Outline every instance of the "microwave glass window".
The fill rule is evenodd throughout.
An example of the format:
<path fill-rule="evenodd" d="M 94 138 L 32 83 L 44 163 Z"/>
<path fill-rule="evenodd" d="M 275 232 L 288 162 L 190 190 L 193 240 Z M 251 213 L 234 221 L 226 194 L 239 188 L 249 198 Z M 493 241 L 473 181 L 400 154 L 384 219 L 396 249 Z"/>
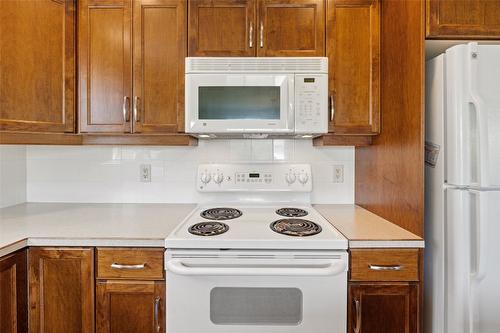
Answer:
<path fill-rule="evenodd" d="M 301 323 L 303 315 L 303 298 L 301 290 L 294 288 L 260 288 L 238 287 L 216 287 L 211 290 L 210 295 L 210 318 L 213 323 L 217 325 L 272 325 L 295 326 Z"/>
<path fill-rule="evenodd" d="M 270 86 L 212 86 L 208 87 L 199 87 L 199 119 L 206 120 L 224 120 L 241 119 L 258 120 L 265 119 L 276 120 L 280 119 L 280 87 Z"/>

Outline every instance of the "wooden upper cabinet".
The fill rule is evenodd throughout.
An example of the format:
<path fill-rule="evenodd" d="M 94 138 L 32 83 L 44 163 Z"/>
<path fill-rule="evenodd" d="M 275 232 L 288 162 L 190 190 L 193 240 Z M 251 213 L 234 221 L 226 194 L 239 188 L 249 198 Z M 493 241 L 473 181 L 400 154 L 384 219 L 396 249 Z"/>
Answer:
<path fill-rule="evenodd" d="M 131 18 L 131 0 L 80 0 L 79 5 L 79 75 L 80 93 L 79 98 L 80 132 L 131 132 L 132 128 L 131 115 L 132 81 Z"/>
<path fill-rule="evenodd" d="M 50 132 L 73 132 L 75 127 L 75 23 L 75 0 L 11 0 L 0 2 L 0 130 L 15 131 Z"/>
<path fill-rule="evenodd" d="M 185 0 L 143 0 L 134 2 L 133 16 L 134 38 L 133 56 L 134 76 L 132 108 L 134 121 L 133 132 L 184 132 L 184 67 L 186 52 L 187 9 Z"/>
<path fill-rule="evenodd" d="M 325 52 L 325 21 L 324 0 L 258 0 L 258 9 L 257 46 L 257 56 L 324 56 Z"/>
<path fill-rule="evenodd" d="M 419 285 L 414 283 L 368 284 L 352 283 L 349 288 L 348 305 L 348 332 L 365 333 L 383 332 L 384 333 L 415 333 L 419 332 L 419 314 L 420 310 L 418 305 L 419 293 Z"/>
<path fill-rule="evenodd" d="M 27 257 L 26 250 L 23 250 L 7 256 L 0 259 L 0 332 L 5 333 L 27 333 L 28 329 L 27 316 L 28 318 L 27 275 Z"/>
<path fill-rule="evenodd" d="M 160 333 L 165 332 L 165 283 L 162 281 L 98 281 L 96 289 L 96 333 Z"/>
<path fill-rule="evenodd" d="M 70 332 L 89 333 L 94 333 L 94 266 L 93 249 L 63 248 L 29 248 L 29 329 L 30 333 L 66 333 Z"/>
<path fill-rule="evenodd" d="M 256 32 L 257 26 L 255 10 L 255 0 L 189 0 L 189 28 L 188 49 L 189 56 L 255 56 L 256 44 Z"/>
<path fill-rule="evenodd" d="M 327 0 L 327 55 L 329 59 L 329 80 L 330 114 L 329 131 L 338 134 L 371 135 L 379 134 L 380 112 L 380 19 L 379 0 Z"/>
<path fill-rule="evenodd" d="M 500 1 L 496 0 L 427 0 L 427 29 L 426 33 L 428 38 L 472 39 L 476 38 L 485 39 L 500 39 Z"/>

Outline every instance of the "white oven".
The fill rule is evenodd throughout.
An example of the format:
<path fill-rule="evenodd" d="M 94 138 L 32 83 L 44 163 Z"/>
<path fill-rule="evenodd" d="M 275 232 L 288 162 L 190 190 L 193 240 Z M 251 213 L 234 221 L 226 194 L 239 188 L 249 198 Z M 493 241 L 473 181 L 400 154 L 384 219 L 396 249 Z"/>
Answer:
<path fill-rule="evenodd" d="M 328 129 L 328 65 L 327 58 L 203 58 L 186 58 L 185 95 L 185 131 L 199 137 L 247 137 L 302 136 L 309 137 L 326 133 Z"/>
<path fill-rule="evenodd" d="M 167 331 L 173 333 L 285 333 L 346 333 L 347 311 L 347 280 L 348 260 L 346 251 L 314 251 L 216 250 L 191 250 L 173 249 L 166 252 L 167 284 L 168 288 Z"/>

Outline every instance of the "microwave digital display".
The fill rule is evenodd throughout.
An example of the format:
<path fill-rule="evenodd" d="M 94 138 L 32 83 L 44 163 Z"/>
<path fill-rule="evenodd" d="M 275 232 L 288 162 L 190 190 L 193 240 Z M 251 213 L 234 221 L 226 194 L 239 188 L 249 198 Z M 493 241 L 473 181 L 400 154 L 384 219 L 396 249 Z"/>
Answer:
<path fill-rule="evenodd" d="M 236 120 L 240 119 L 253 120 L 280 120 L 280 87 L 274 86 L 200 86 L 198 89 L 198 118 L 201 120 Z"/>
<path fill-rule="evenodd" d="M 304 78 L 304 83 L 313 83 L 315 82 L 315 78 Z"/>
<path fill-rule="evenodd" d="M 260 176 L 260 174 L 258 173 L 249 173 L 249 178 L 259 178 Z"/>

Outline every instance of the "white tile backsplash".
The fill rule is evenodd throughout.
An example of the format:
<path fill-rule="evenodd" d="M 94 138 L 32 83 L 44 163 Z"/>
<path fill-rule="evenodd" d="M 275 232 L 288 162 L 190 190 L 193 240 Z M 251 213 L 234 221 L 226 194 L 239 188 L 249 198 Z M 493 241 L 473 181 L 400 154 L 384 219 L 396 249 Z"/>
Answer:
<path fill-rule="evenodd" d="M 0 208 L 22 203 L 26 201 L 26 146 L 20 146 L 0 145 Z"/>
<path fill-rule="evenodd" d="M 197 202 L 201 198 L 195 187 L 195 179 L 198 163 L 230 163 L 235 162 L 310 163 L 313 169 L 313 192 L 310 197 L 313 203 L 354 203 L 354 147 L 312 147 L 312 140 L 200 140 L 198 147 L 139 147 L 119 146 L 97 147 L 75 146 L 27 146 L 27 201 L 36 202 L 139 202 L 170 202 L 174 203 Z M 139 179 L 139 169 L 141 164 L 152 164 L 152 182 L 142 184 Z M 333 183 L 333 165 L 344 165 L 344 183 Z"/>

